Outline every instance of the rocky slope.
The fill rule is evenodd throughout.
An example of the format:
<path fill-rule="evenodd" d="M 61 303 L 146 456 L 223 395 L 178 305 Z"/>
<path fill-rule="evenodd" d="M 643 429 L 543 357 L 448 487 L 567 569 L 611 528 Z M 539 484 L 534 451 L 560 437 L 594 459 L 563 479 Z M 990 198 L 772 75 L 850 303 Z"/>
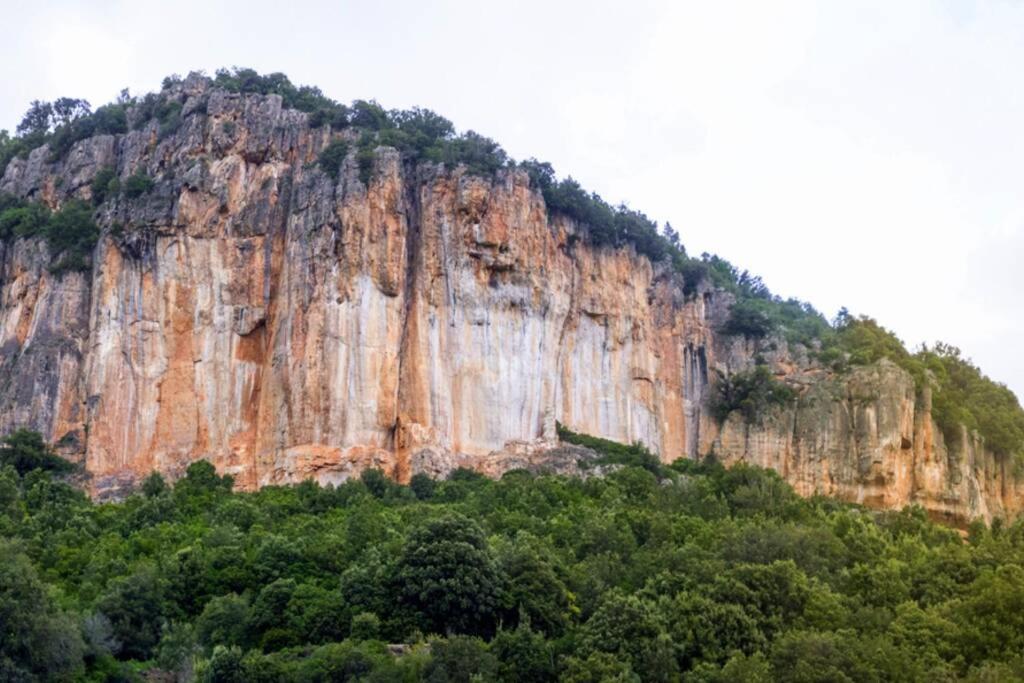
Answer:
<path fill-rule="evenodd" d="M 0 243 L 0 431 L 25 426 L 39 430 L 86 466 L 95 495 L 118 495 L 154 468 L 175 477 L 194 459 L 208 458 L 245 488 L 310 478 L 335 483 L 369 466 L 383 467 L 401 480 L 418 471 L 439 475 L 463 465 L 494 474 L 515 467 L 557 465 L 556 419 L 574 430 L 621 441 L 643 441 L 667 460 L 712 452 L 727 462 L 748 461 L 775 468 L 803 494 L 822 493 L 889 509 L 916 502 L 950 522 L 1016 515 L 1024 499 L 1015 475 L 966 433 L 961 448 L 948 449 L 907 373 L 886 362 L 834 377 L 779 340 L 768 358 L 777 375 L 801 390 L 797 401 L 754 425 L 734 415 L 720 427 L 709 415 L 706 398 L 715 370 L 738 370 L 753 364 L 754 346 L 716 331 L 729 312 L 730 296 L 701 284 L 696 297 L 684 298 L 679 276 L 627 250 L 588 248 L 571 220 L 552 217 L 522 171 L 502 171 L 488 180 L 430 163 L 411 167 L 392 148 L 378 147 L 368 188 L 350 155 L 335 182 L 316 166 L 317 155 L 329 142 L 328 128 L 310 128 L 305 113 L 284 109 L 278 96 L 233 95 L 194 77 L 181 84 L 183 125 L 161 138 L 156 121 L 124 135 L 94 137 L 77 143 L 65 160 L 51 164 L 45 147 L 8 165 L 0 190 L 57 206 L 71 197 L 89 198 L 91 180 L 102 166 L 112 166 L 123 179 L 141 170 L 157 181 L 148 195 L 105 202 L 98 220 L 105 228 L 89 273 L 53 275 L 45 243 L 25 239 Z"/>

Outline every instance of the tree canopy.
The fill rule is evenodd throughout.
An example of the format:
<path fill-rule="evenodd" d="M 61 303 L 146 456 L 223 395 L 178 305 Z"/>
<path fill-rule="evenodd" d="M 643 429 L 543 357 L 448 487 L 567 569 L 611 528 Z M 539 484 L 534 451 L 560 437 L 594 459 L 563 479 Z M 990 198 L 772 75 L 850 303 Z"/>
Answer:
<path fill-rule="evenodd" d="M 444 481 L 417 478 L 415 486 L 400 486 L 373 470 L 333 488 L 307 482 L 241 494 L 207 462 L 195 462 L 173 486 L 156 474 L 124 502 L 95 504 L 69 485 L 42 440 L 24 431 L 8 441 L 0 473 L 0 674 L 5 680 L 131 681 L 163 673 L 206 681 L 342 680 L 377 681 L 942 681 L 1015 680 L 1023 674 L 1024 522 L 972 526 L 969 540 L 929 521 L 922 509 L 878 513 L 827 499 L 800 499 L 775 472 L 742 465 L 726 470 L 712 459 L 652 465 L 641 449 L 559 429 L 565 438 L 598 451 L 605 473 L 584 478 L 511 472 L 494 481 L 460 469 Z"/>

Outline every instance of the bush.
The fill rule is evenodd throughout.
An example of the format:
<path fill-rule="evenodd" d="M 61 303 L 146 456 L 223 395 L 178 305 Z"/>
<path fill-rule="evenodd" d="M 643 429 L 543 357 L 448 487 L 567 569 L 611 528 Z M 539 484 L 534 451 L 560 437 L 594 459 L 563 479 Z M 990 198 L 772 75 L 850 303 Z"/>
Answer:
<path fill-rule="evenodd" d="M 720 372 L 714 385 L 709 407 L 711 413 L 720 423 L 725 421 L 733 411 L 739 411 L 747 422 L 758 423 L 773 406 L 783 406 L 793 401 L 796 396 L 795 391 L 776 379 L 767 366 L 758 364 L 751 370 L 724 375 Z"/>
<path fill-rule="evenodd" d="M 49 209 L 41 203 L 30 203 L 11 196 L 0 196 L 0 239 L 7 239 L 38 236 L 44 233 L 51 216 Z"/>
<path fill-rule="evenodd" d="M 953 448 L 957 447 L 961 425 L 970 430 L 977 430 L 984 440 L 986 446 L 998 455 L 1008 457 L 1024 455 L 1024 413 L 1015 394 L 1004 385 L 990 379 L 968 360 L 963 358 L 959 349 L 940 343 L 933 347 L 924 347 L 916 356 L 924 365 L 934 379 L 936 388 L 933 394 L 933 415 L 943 430 L 948 444 Z"/>
<path fill-rule="evenodd" d="M 7 130 L 0 130 L 0 178 L 2 178 L 11 159 L 23 152 L 25 148 L 24 141 L 20 138 L 14 137 L 12 138 Z"/>
<path fill-rule="evenodd" d="M 61 254 L 61 258 L 50 269 L 56 273 L 86 270 L 90 267 L 90 255 L 99 238 L 100 232 L 93 219 L 92 208 L 84 202 L 77 200 L 68 202 L 61 210 L 52 214 L 45 230 L 45 237 L 52 252 Z"/>
<path fill-rule="evenodd" d="M 351 623 L 351 637 L 356 640 L 368 640 L 377 639 L 380 634 L 380 620 L 375 614 L 367 612 L 361 612 L 353 617 Z"/>
<path fill-rule="evenodd" d="M 376 143 L 374 137 L 364 133 L 359 142 L 356 158 L 358 169 L 358 175 L 360 180 L 364 186 L 369 187 L 373 172 L 376 157 L 375 152 Z"/>
<path fill-rule="evenodd" d="M 165 593 L 166 585 L 153 568 L 147 566 L 129 575 L 112 582 L 96 604 L 100 611 L 109 619 L 115 636 L 121 644 L 120 654 L 127 658 L 148 659 L 159 641 L 166 608 Z"/>
<path fill-rule="evenodd" d="M 387 112 L 375 101 L 356 100 L 351 104 L 349 119 L 349 124 L 354 127 L 371 131 L 379 131 L 391 126 L 391 122 Z"/>
<path fill-rule="evenodd" d="M 125 195 L 130 199 L 134 199 L 150 192 L 153 188 L 155 184 L 153 180 L 140 169 L 126 180 L 123 185 Z"/>
<path fill-rule="evenodd" d="M 729 317 L 720 329 L 723 334 L 739 336 L 756 339 L 765 337 L 773 330 L 774 326 L 767 310 L 767 304 L 763 300 L 751 299 L 741 299 L 731 306 Z"/>
<path fill-rule="evenodd" d="M 182 103 L 176 100 L 164 100 L 160 106 L 156 109 L 156 116 L 159 122 L 158 135 L 158 139 L 162 140 L 176 133 L 180 128 L 183 122 L 181 114 L 182 108 Z"/>
<path fill-rule="evenodd" d="M 94 205 L 100 205 L 107 199 L 116 195 L 120 190 L 120 181 L 114 169 L 109 166 L 104 166 L 98 171 L 91 184 L 91 194 Z"/>
<path fill-rule="evenodd" d="M 110 104 L 101 107 L 91 114 L 86 114 L 57 128 L 49 142 L 52 162 L 63 159 L 74 145 L 79 141 L 99 135 L 112 135 L 127 132 L 127 118 L 124 106 L 116 104 Z"/>
<path fill-rule="evenodd" d="M 231 70 L 219 69 L 215 74 L 214 85 L 232 92 L 260 94 L 275 94 L 281 96 L 284 106 L 310 113 L 309 122 L 313 128 L 328 125 L 338 131 L 349 126 L 349 108 L 325 96 L 319 88 L 308 86 L 295 86 L 283 73 L 276 73 L 261 75 L 253 69 L 237 67 Z"/>
<path fill-rule="evenodd" d="M 628 466 L 640 467 L 649 471 L 657 476 L 663 476 L 665 469 L 658 457 L 639 442 L 628 445 L 605 439 L 573 432 L 560 423 L 556 421 L 556 431 L 559 439 L 564 442 L 589 448 L 601 454 L 594 464 L 618 464 Z"/>
<path fill-rule="evenodd" d="M 773 471 L 743 464 L 727 468 L 707 459 L 673 463 L 674 474 L 658 483 L 650 473 L 629 466 L 608 477 L 510 474 L 497 481 L 460 471 L 424 503 L 411 494 L 371 496 L 359 480 L 334 486 L 269 486 L 254 492 L 233 492 L 209 463 L 194 464 L 171 495 L 158 483 L 117 503 L 95 503 L 37 466 L 20 476 L 12 465 L 0 464 L 0 534 L 19 540 L 0 539 L 0 622 L 10 628 L 0 640 L 0 680 L 107 680 L 156 666 L 170 673 L 259 682 L 286 680 L 636 681 L 818 680 L 819 672 L 865 680 L 970 680 L 979 671 L 1014 680 L 1020 662 L 1024 573 L 1018 568 L 1024 522 L 974 533 L 966 545 L 955 531 L 935 525 L 922 510 L 873 514 L 841 501 L 804 500 Z M 470 634 L 422 638 L 420 630 L 480 631 L 489 642 Z M 615 450 L 606 441 L 567 433 L 567 438 Z"/>
<path fill-rule="evenodd" d="M 0 466 L 12 466 L 18 474 L 23 476 L 29 472 L 37 469 L 58 473 L 70 472 L 75 468 L 71 463 L 56 455 L 45 442 L 39 433 L 25 429 L 18 429 L 0 440 Z"/>
<path fill-rule="evenodd" d="M 61 258 L 50 268 L 53 273 L 61 273 L 72 270 L 87 270 L 90 266 L 89 257 L 99 238 L 99 229 L 93 220 L 91 207 L 83 201 L 71 200 L 60 211 L 52 212 L 43 204 L 26 202 L 12 197 L 0 197 L 0 239 L 43 237 L 47 242 L 51 253 Z"/>
<path fill-rule="evenodd" d="M 332 180 L 337 180 L 340 169 L 349 151 L 349 143 L 343 140 L 334 140 L 319 154 L 319 166 Z"/>
<path fill-rule="evenodd" d="M 443 148 L 442 159 L 446 164 L 453 166 L 464 164 L 469 173 L 485 177 L 490 177 L 507 163 L 508 159 L 503 149 L 494 141 L 469 130 L 464 134 L 446 143 Z"/>

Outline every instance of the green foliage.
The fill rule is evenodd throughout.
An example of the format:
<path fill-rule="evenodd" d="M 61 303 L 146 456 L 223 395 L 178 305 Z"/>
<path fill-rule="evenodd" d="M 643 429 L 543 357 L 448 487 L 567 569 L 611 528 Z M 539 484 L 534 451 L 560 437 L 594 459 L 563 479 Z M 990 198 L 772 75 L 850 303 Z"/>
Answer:
<path fill-rule="evenodd" d="M 497 143 L 472 131 L 457 136 L 451 121 L 427 109 L 387 110 L 374 101 L 356 100 L 349 107 L 326 97 L 318 88 L 294 85 L 284 74 L 276 73 L 262 75 L 250 68 L 218 69 L 213 84 L 233 92 L 281 95 L 284 106 L 308 112 L 311 127 L 330 125 L 334 131 L 354 128 L 360 135 L 357 152 L 359 175 L 364 185 L 368 185 L 373 173 L 373 150 L 379 145 L 394 147 L 412 162 L 427 161 L 455 166 L 464 165 L 468 173 L 488 177 L 508 163 L 507 155 Z M 335 179 L 341 164 L 349 150 L 344 141 L 334 141 L 320 155 L 320 167 Z"/>
<path fill-rule="evenodd" d="M 349 150 L 349 143 L 344 140 L 334 140 L 319 154 L 319 164 L 321 169 L 330 177 L 335 180 L 338 178 L 340 168 L 348 154 Z"/>
<path fill-rule="evenodd" d="M 356 100 L 352 103 L 349 118 L 349 124 L 356 128 L 371 131 L 380 131 L 390 127 L 392 123 L 387 111 L 375 101 Z"/>
<path fill-rule="evenodd" d="M 443 633 L 450 629 L 456 632 L 486 635 L 493 632 L 504 597 L 504 581 L 481 530 L 474 522 L 462 516 L 450 515 L 432 521 L 414 531 L 405 545 L 395 571 L 395 582 L 400 602 L 417 614 L 425 629 L 437 633 Z"/>
<path fill-rule="evenodd" d="M 51 251 L 61 256 L 51 269 L 54 273 L 89 270 L 91 254 L 99 238 L 100 232 L 93 219 L 92 207 L 81 200 L 70 200 L 60 210 L 51 214 L 44 235 Z"/>
<path fill-rule="evenodd" d="M 310 114 L 310 125 L 314 127 L 328 125 L 337 130 L 343 129 L 349 125 L 349 108 L 325 96 L 319 88 L 308 86 L 295 86 L 283 73 L 274 73 L 261 75 L 253 69 L 237 67 L 231 70 L 225 69 L 218 69 L 214 78 L 214 85 L 232 92 L 267 95 L 274 94 L 281 96 L 285 107 L 296 109 Z"/>
<path fill-rule="evenodd" d="M 454 125 L 447 119 L 429 110 L 418 108 L 409 110 L 395 111 L 390 114 L 390 127 L 386 126 L 380 137 L 382 143 L 410 153 L 417 157 L 436 162 L 443 161 L 443 141 L 450 140 L 455 136 Z"/>
<path fill-rule="evenodd" d="M 478 680 L 595 681 L 1008 680 L 1021 675 L 1023 524 L 972 528 L 969 545 L 916 510 L 875 515 L 837 502 L 800 500 L 776 473 L 742 466 L 726 470 L 711 459 L 663 466 L 647 449 L 573 433 L 558 424 L 561 440 L 593 449 L 606 474 L 582 479 L 514 472 L 495 482 L 463 469 L 441 482 L 419 474 L 404 488 L 374 470 L 338 486 L 268 487 L 253 493 L 233 492 L 233 481 L 206 462 L 194 463 L 172 488 L 157 474 L 123 502 L 95 504 L 54 476 L 68 469 L 35 434 L 16 432 L 0 448 L 0 680 L 122 680 L 154 666 L 201 680 Z M 842 315 L 833 327 L 807 303 L 775 297 L 761 280 L 714 255 L 688 256 L 675 230 L 623 205 L 613 206 L 541 161 L 520 163 L 552 213 L 582 225 L 581 238 L 599 246 L 631 248 L 666 269 L 686 294 L 734 300 L 721 329 L 761 347 L 779 340 L 804 346 L 836 372 L 888 358 L 910 372 L 920 388 L 931 384 L 933 411 L 949 442 L 958 444 L 964 424 L 1001 455 L 1021 453 L 1024 433 L 1021 408 L 1009 390 L 990 381 L 955 349 L 940 345 L 913 354 L 874 321 Z M 442 163 L 487 178 L 511 162 L 496 143 L 472 132 L 458 134 L 450 121 L 428 110 L 388 111 L 372 100 L 343 105 L 282 76 L 239 69 L 217 72 L 214 84 L 234 92 L 277 95 L 335 139 L 320 155 L 320 169 L 336 180 L 349 153 L 364 186 L 372 181 L 379 146 L 396 148 L 405 164 Z M 169 78 L 162 94 L 123 98 L 94 112 L 77 99 L 33 103 L 15 137 L 0 133 L 0 167 L 44 143 L 58 162 L 85 136 L 126 132 L 129 120 L 165 138 L 185 125 L 180 78 Z M 90 206 L 69 200 L 55 213 L 43 205 L 0 196 L 0 238 L 44 237 L 56 258 L 55 269 L 84 268 L 98 235 Z M 720 420 L 735 410 L 754 421 L 795 396 L 762 365 L 715 381 L 713 411 Z M 96 206 L 119 194 L 139 198 L 154 187 L 144 174 L 119 183 L 113 169 L 103 168 L 90 186 Z M 405 643 L 401 655 L 391 653 L 384 642 Z"/>
<path fill-rule="evenodd" d="M 444 144 L 441 157 L 444 163 L 451 166 L 465 165 L 468 173 L 485 177 L 490 177 L 498 170 L 505 166 L 508 161 L 506 153 L 496 142 L 473 131 L 468 131 L 462 135 L 451 139 Z"/>
<path fill-rule="evenodd" d="M 0 467 L 0 620 L 15 625 L 16 638 L 0 639 L 0 674 L 29 680 L 110 679 L 154 667 L 199 680 L 618 681 L 843 680 L 966 680 L 1015 675 L 1020 669 L 1024 606 L 1024 522 L 975 530 L 968 546 L 955 532 L 935 526 L 920 509 L 874 514 L 842 503 L 800 499 L 776 473 L 755 467 L 678 461 L 653 476 L 642 451 L 562 430 L 563 437 L 623 463 L 610 475 L 585 479 L 514 472 L 497 481 L 459 470 L 446 481 L 418 480 L 419 495 L 373 471 L 334 488 L 306 484 L 241 493 L 207 462 L 194 463 L 172 489 L 156 476 L 146 479 L 143 493 L 117 503 L 93 504 L 41 467 Z M 385 643 L 404 643 L 397 655 Z"/>
<path fill-rule="evenodd" d="M 422 473 L 418 473 L 413 475 L 410 481 L 409 486 L 412 492 L 417 499 L 424 501 L 429 500 L 434 494 L 437 487 L 437 483 L 427 475 Z"/>
<path fill-rule="evenodd" d="M 39 433 L 24 429 L 19 429 L 9 434 L 0 441 L 0 467 L 12 466 L 18 474 L 22 476 L 33 470 L 43 470 L 56 473 L 64 473 L 72 471 L 74 467 L 71 463 L 56 455 L 44 441 Z"/>
<path fill-rule="evenodd" d="M 432 659 L 425 672 L 424 680 L 434 683 L 454 683 L 496 680 L 498 661 L 489 651 L 487 644 L 478 638 L 466 636 L 454 636 L 446 640 L 438 640 L 432 643 L 431 649 Z"/>
<path fill-rule="evenodd" d="M 161 474 L 157 472 L 152 472 L 143 482 L 141 490 L 143 494 L 146 498 L 154 498 L 159 496 L 167 490 L 167 485 L 165 480 Z"/>
<path fill-rule="evenodd" d="M 26 144 L 22 138 L 16 137 L 12 137 L 7 130 L 0 130 L 0 177 L 2 177 L 10 160 L 22 153 L 25 148 Z"/>
<path fill-rule="evenodd" d="M 149 659 L 160 639 L 162 624 L 167 615 L 166 583 L 157 573 L 153 567 L 143 566 L 132 574 L 118 578 L 111 582 L 96 604 L 97 608 L 111 623 L 114 636 L 120 644 L 118 654 L 126 659 Z"/>
<path fill-rule="evenodd" d="M 234 646 L 245 646 L 248 642 L 248 628 L 250 613 L 248 600 L 233 593 L 214 598 L 207 603 L 196 622 L 196 636 L 199 643 L 210 648 L 221 645 Z"/>
<path fill-rule="evenodd" d="M 356 155 L 356 159 L 358 170 L 358 176 L 363 185 L 368 187 L 372 178 L 376 156 L 375 151 L 376 144 L 373 136 L 365 132 L 360 138 Z"/>
<path fill-rule="evenodd" d="M 663 467 L 658 457 L 649 451 L 644 445 L 639 442 L 628 445 L 609 440 L 573 432 L 560 423 L 556 421 L 556 429 L 559 439 L 564 442 L 586 447 L 596 451 L 600 454 L 600 458 L 596 460 L 594 464 L 615 464 L 641 467 L 656 475 L 660 475 L 663 471 Z"/>
<path fill-rule="evenodd" d="M 18 546 L 0 538 L 0 604 L 0 669 L 0 679 L 15 681 L 72 680 L 73 676 L 82 669 L 83 643 L 74 621 L 56 605 L 38 576 L 36 569 Z"/>
<path fill-rule="evenodd" d="M 75 118 L 68 119 L 56 128 L 49 142 L 52 161 L 64 159 L 76 142 L 100 135 L 111 135 L 124 133 L 128 131 L 126 110 L 124 106 L 117 104 L 109 104 L 99 108 L 94 112 L 88 113 L 88 103 L 84 103 L 86 108 L 83 114 Z"/>
<path fill-rule="evenodd" d="M 51 216 L 49 209 L 44 204 L 26 202 L 10 195 L 0 195 L 0 239 L 8 240 L 13 238 L 30 237 L 44 234 Z"/>
<path fill-rule="evenodd" d="M 109 198 L 116 196 L 120 191 L 120 182 L 115 170 L 109 166 L 104 166 L 98 171 L 91 184 L 91 196 L 95 205 L 100 205 Z"/>
<path fill-rule="evenodd" d="M 836 319 L 834 331 L 820 354 L 823 360 L 839 371 L 854 365 L 868 365 L 885 358 L 899 365 L 913 377 L 919 390 L 929 385 L 932 390 L 932 415 L 943 431 L 947 445 L 955 451 L 960 447 L 962 429 L 976 430 L 995 453 L 1007 458 L 1024 456 L 1024 412 L 1015 395 L 1007 387 L 988 378 L 955 347 L 940 343 L 932 347 L 923 347 L 912 355 L 894 334 L 868 317 L 852 317 L 844 309 Z"/>
<path fill-rule="evenodd" d="M 795 391 L 774 377 L 770 369 L 765 365 L 756 365 L 750 370 L 732 373 L 728 375 L 720 373 L 713 385 L 709 405 L 710 413 L 720 422 L 724 422 L 733 411 L 739 411 L 747 422 L 756 423 L 762 420 L 774 406 L 785 406 L 796 398 Z"/>
<path fill-rule="evenodd" d="M 996 453 L 1007 457 L 1024 455 L 1024 413 L 1015 394 L 1004 385 L 990 379 L 968 360 L 963 358 L 959 349 L 939 343 L 934 347 L 922 349 L 916 356 L 924 365 L 934 379 L 936 389 L 933 393 L 933 414 L 945 433 L 947 442 L 956 447 L 961 424 L 969 430 L 977 430 L 985 441 L 985 445 Z"/>
<path fill-rule="evenodd" d="M 130 199 L 134 199 L 150 192 L 155 185 L 154 181 L 141 169 L 127 178 L 123 184 L 124 195 Z"/>
<path fill-rule="evenodd" d="M 99 229 L 93 220 L 92 207 L 79 200 L 69 200 L 58 212 L 51 212 L 44 204 L 27 202 L 8 196 L 0 196 L 0 239 L 41 237 L 46 240 L 52 254 L 60 257 L 51 267 L 52 272 L 59 273 L 74 270 L 88 270 L 91 253 L 99 238 Z"/>
<path fill-rule="evenodd" d="M 31 150 L 44 144 L 49 144 L 50 162 L 62 161 L 77 142 L 98 135 L 109 135 L 127 132 L 127 120 L 126 109 L 122 103 L 109 104 L 92 111 L 88 102 L 81 99 L 63 97 L 51 102 L 34 101 L 24 116 L 17 129 L 18 136 L 12 139 L 5 131 L 0 136 L 0 173 L 14 155 L 24 156 Z"/>
<path fill-rule="evenodd" d="M 730 309 L 729 317 L 720 330 L 723 334 L 741 336 L 749 338 L 763 338 L 773 331 L 775 327 L 769 309 L 771 303 L 762 299 L 740 299 Z"/>
<path fill-rule="evenodd" d="M 358 640 L 372 640 L 379 638 L 381 624 L 379 618 L 374 614 L 370 612 L 361 612 L 353 617 L 352 620 L 350 633 L 352 638 Z"/>
<path fill-rule="evenodd" d="M 182 114 L 182 110 L 183 106 L 181 102 L 175 99 L 166 99 L 165 97 L 157 107 L 155 111 L 155 115 L 159 124 L 158 129 L 158 139 L 162 140 L 176 133 L 181 127 L 183 123 Z"/>
<path fill-rule="evenodd" d="M 490 651 L 498 661 L 500 679 L 506 681 L 535 681 L 539 683 L 556 680 L 557 670 L 552 646 L 541 633 L 531 630 L 529 620 L 520 619 L 518 626 L 513 630 L 501 630 L 491 643 Z"/>

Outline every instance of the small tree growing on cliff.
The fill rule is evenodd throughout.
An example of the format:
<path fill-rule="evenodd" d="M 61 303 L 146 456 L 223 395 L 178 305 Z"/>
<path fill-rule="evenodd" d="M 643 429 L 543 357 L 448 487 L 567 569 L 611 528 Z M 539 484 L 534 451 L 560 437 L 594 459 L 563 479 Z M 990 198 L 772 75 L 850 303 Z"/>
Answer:
<path fill-rule="evenodd" d="M 338 178 L 341 167 L 349 151 L 349 144 L 343 140 L 335 140 L 328 145 L 319 155 L 319 166 L 328 176 L 335 180 Z"/>

